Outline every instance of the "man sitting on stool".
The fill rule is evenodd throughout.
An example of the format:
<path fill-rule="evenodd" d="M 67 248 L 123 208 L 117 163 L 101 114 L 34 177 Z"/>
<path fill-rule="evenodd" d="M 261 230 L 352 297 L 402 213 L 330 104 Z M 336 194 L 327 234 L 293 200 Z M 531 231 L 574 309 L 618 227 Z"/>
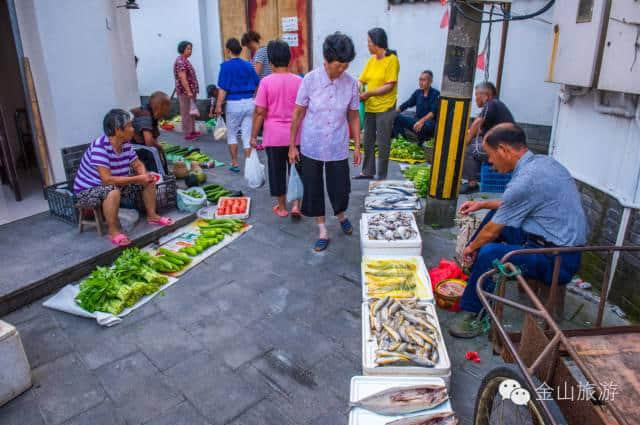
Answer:
<path fill-rule="evenodd" d="M 483 140 L 483 147 L 491 163 L 500 172 L 514 172 L 501 200 L 469 201 L 461 205 L 460 212 L 463 216 L 482 209 L 490 210 L 480 227 L 464 251 L 465 262 L 472 265 L 469 279 L 460 303 L 461 307 L 465 312 L 452 323 L 449 330 L 453 336 L 470 338 L 481 334 L 484 330 L 480 313 L 482 306 L 476 291 L 477 282 L 481 275 L 493 268 L 492 262 L 513 251 L 525 248 L 541 248 L 585 245 L 586 239 L 586 221 L 579 194 L 574 181 L 567 169 L 551 157 L 544 155 L 535 155 L 527 149 L 524 131 L 514 123 L 502 123 L 488 131 Z M 513 256 L 509 261 L 519 267 L 525 277 L 551 284 L 555 256 L 543 254 L 529 254 Z M 564 253 L 562 257 L 558 284 L 567 284 L 580 267 L 581 253 Z M 483 288 L 493 290 L 493 282 L 487 282 Z"/>
<path fill-rule="evenodd" d="M 406 130 L 411 130 L 416 134 L 420 147 L 427 140 L 433 137 L 436 125 L 435 121 L 438 110 L 440 93 L 439 91 L 431 87 L 433 80 L 433 73 L 429 70 L 424 70 L 419 77 L 419 87 L 406 102 L 402 103 L 397 110 L 398 113 L 395 119 L 392 134 L 394 138 L 401 134 L 404 135 Z M 402 114 L 406 109 L 416 106 L 416 111 L 415 116 L 409 116 Z"/>

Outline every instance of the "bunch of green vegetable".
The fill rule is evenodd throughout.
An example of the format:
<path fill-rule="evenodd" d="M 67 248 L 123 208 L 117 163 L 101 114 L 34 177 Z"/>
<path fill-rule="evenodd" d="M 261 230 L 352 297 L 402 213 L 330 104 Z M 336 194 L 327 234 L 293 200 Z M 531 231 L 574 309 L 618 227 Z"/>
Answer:
<path fill-rule="evenodd" d="M 181 248 L 179 251 L 193 257 L 198 255 L 210 247 L 220 243 L 226 236 L 239 231 L 244 227 L 244 223 L 242 220 L 234 219 L 212 219 L 208 220 L 205 220 L 203 224 L 199 225 L 200 232 L 200 236 L 197 237 L 193 246 Z"/>
<path fill-rule="evenodd" d="M 392 140 L 391 145 L 390 157 L 400 159 L 425 160 L 424 150 L 419 146 L 406 140 L 402 135 Z"/>
<path fill-rule="evenodd" d="M 151 255 L 136 248 L 131 248 L 124 251 L 115 261 L 112 267 L 99 267 L 88 276 L 80 285 L 80 290 L 75 299 L 76 303 L 89 312 L 99 311 L 114 314 L 120 314 L 124 308 L 133 306 L 144 296 L 152 294 L 157 291 L 160 287 L 168 282 L 168 278 L 155 270 Z"/>
<path fill-rule="evenodd" d="M 196 151 L 192 152 L 186 156 L 183 157 L 188 160 L 193 161 L 200 163 L 205 163 L 211 161 L 211 158 L 207 155 L 200 152 Z"/>
<path fill-rule="evenodd" d="M 222 197 L 228 196 L 232 194 L 232 192 L 220 185 L 216 184 L 205 186 L 203 188 L 206 194 L 207 200 L 213 203 L 217 203 L 218 200 Z"/>
<path fill-rule="evenodd" d="M 202 193 L 197 190 L 193 189 L 184 193 L 186 193 L 188 195 L 194 198 L 195 198 L 199 199 L 203 197 Z"/>
<path fill-rule="evenodd" d="M 417 192 L 420 197 L 426 197 L 428 190 L 430 180 L 431 170 L 431 166 L 427 164 L 420 164 L 418 165 L 412 165 L 407 167 L 403 172 L 406 179 L 412 181 L 416 188 Z"/>
<path fill-rule="evenodd" d="M 158 256 L 152 256 L 151 259 L 153 261 L 155 270 L 164 273 L 169 273 L 181 271 L 192 261 L 190 257 L 181 253 L 164 248 L 159 248 L 158 253 L 163 254 Z"/>

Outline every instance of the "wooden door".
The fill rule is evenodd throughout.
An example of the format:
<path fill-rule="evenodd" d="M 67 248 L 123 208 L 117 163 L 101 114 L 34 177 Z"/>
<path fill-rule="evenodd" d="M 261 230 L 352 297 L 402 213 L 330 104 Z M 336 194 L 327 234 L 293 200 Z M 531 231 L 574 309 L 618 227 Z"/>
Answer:
<path fill-rule="evenodd" d="M 249 29 L 256 31 L 262 36 L 261 44 L 266 45 L 270 40 L 283 39 L 290 44 L 292 56 L 290 67 L 291 72 L 303 74 L 309 71 L 312 65 L 309 45 L 310 35 L 310 0 L 220 0 L 221 40 L 223 51 L 226 40 L 231 37 L 241 38 L 242 34 Z"/>

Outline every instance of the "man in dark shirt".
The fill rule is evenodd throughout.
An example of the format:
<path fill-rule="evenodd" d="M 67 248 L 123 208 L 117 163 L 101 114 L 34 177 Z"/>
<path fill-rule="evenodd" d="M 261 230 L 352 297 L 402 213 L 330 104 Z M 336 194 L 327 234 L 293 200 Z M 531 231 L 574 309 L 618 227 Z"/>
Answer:
<path fill-rule="evenodd" d="M 513 116 L 505 104 L 496 97 L 497 91 L 494 85 L 490 82 L 482 82 L 475 87 L 475 98 L 477 106 L 482 109 L 479 115 L 473 122 L 466 135 L 465 140 L 467 144 L 465 155 L 462 178 L 468 181 L 460 190 L 460 194 L 468 194 L 479 191 L 478 183 L 481 166 L 483 162 L 487 162 L 487 157 L 482 147 L 482 141 L 485 134 L 492 128 L 501 123 L 515 123 Z"/>
<path fill-rule="evenodd" d="M 158 125 L 160 119 L 164 119 L 169 115 L 170 109 L 170 100 L 167 94 L 160 91 L 156 91 L 149 97 L 149 104 L 130 110 L 134 117 L 133 121 L 134 135 L 133 143 L 156 149 L 161 160 L 162 164 L 164 170 L 158 170 L 153 155 L 149 152 L 137 151 L 139 159 L 146 165 L 147 170 L 167 174 L 168 172 L 165 155 L 163 150 L 158 140 L 160 133 Z"/>
<path fill-rule="evenodd" d="M 429 70 L 424 70 L 419 77 L 419 87 L 406 102 L 402 103 L 397 110 L 398 114 L 395 119 L 392 137 L 396 137 L 402 133 L 404 136 L 406 130 L 411 130 L 418 136 L 419 145 L 421 145 L 427 140 L 433 137 L 436 125 L 435 121 L 438 110 L 440 93 L 439 91 L 431 87 L 433 80 L 433 73 Z M 415 116 L 409 116 L 401 113 L 407 109 L 416 106 L 416 111 Z"/>

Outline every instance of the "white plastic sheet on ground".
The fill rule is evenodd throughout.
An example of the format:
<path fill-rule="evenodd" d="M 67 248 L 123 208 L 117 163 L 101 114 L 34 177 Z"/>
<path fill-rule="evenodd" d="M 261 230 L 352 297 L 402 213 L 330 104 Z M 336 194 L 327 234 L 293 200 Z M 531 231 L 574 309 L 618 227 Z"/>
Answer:
<path fill-rule="evenodd" d="M 136 304 L 129 308 L 124 309 L 119 315 L 114 315 L 109 313 L 99 312 L 90 313 L 81 307 L 75 302 L 75 298 L 79 292 L 79 284 L 74 285 L 70 284 L 64 287 L 53 296 L 43 303 L 45 307 L 75 315 L 88 318 L 94 318 L 99 325 L 109 327 L 117 324 L 121 322 L 123 317 L 127 315 L 136 309 L 144 305 L 164 290 L 177 282 L 178 278 L 169 277 L 169 282 L 161 287 L 158 291 L 142 298 Z"/>

